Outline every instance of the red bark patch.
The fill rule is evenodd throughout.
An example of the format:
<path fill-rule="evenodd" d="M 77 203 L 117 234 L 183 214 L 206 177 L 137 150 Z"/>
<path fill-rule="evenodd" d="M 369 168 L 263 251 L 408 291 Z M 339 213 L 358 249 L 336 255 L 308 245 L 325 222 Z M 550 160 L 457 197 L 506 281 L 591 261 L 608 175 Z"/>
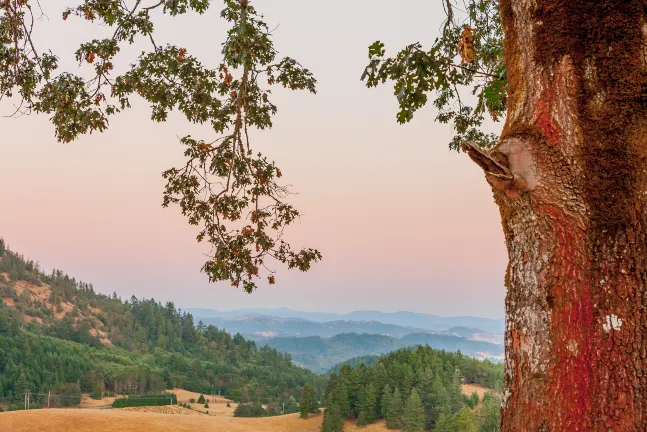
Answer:
<path fill-rule="evenodd" d="M 551 107 L 553 104 L 553 90 L 548 86 L 542 93 L 536 104 L 536 121 L 543 134 L 551 145 L 556 145 L 562 140 L 562 130 L 559 125 L 554 122 L 551 113 Z"/>

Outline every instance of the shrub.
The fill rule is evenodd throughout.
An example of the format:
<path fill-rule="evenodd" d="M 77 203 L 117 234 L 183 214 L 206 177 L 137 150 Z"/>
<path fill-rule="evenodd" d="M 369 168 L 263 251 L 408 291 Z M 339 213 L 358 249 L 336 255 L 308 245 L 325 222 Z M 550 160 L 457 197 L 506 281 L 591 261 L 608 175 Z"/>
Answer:
<path fill-rule="evenodd" d="M 133 407 L 142 406 L 162 406 L 177 403 L 177 399 L 175 394 L 143 394 L 141 395 L 130 395 L 126 398 L 122 398 L 116 399 L 113 403 L 113 408 Z"/>
<path fill-rule="evenodd" d="M 207 401 L 204 405 L 204 408 L 209 408 L 209 405 Z"/>
<path fill-rule="evenodd" d="M 190 400 L 190 403 L 195 403 L 195 399 L 194 398 L 190 398 L 189 402 Z"/>
<path fill-rule="evenodd" d="M 203 394 L 200 394 L 199 398 L 198 399 L 198 403 L 200 404 L 204 404 L 206 402 Z"/>
<path fill-rule="evenodd" d="M 231 404 L 229 402 L 225 405 L 229 408 L 231 408 Z"/>

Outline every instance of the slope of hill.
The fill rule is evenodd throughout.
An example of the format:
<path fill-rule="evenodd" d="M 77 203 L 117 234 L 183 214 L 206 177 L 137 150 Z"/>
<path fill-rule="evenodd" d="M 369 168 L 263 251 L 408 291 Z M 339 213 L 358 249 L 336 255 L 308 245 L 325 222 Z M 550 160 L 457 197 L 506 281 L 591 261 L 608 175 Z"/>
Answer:
<path fill-rule="evenodd" d="M 331 374 L 326 393 L 326 408 L 323 432 L 338 430 L 333 427 L 345 418 L 356 419 L 358 424 L 370 424 L 384 418 L 389 426 L 403 425 L 405 430 L 427 430 L 460 431 L 494 430 L 491 425 L 498 425 L 498 414 L 501 401 L 496 393 L 502 385 L 503 367 L 490 362 L 481 362 L 459 354 L 434 350 L 428 347 L 419 346 L 399 350 L 379 358 L 373 367 L 360 363 L 356 368 L 344 364 L 337 373 Z M 463 392 L 462 383 L 479 384 L 474 390 L 486 387 L 490 392 L 468 397 Z M 482 403 L 477 414 L 474 410 L 480 399 Z M 440 427 L 444 424 L 455 423 L 453 428 Z"/>
<path fill-rule="evenodd" d="M 460 337 L 433 333 L 413 333 L 400 338 L 381 335 L 349 333 L 350 334 L 339 334 L 330 338 L 323 338 L 316 336 L 299 338 L 295 337 L 283 338 L 273 338 L 266 341 L 267 345 L 282 352 L 290 354 L 295 363 L 299 364 L 321 373 L 325 372 L 337 364 L 356 357 L 385 354 L 403 347 L 419 345 L 429 345 L 431 348 L 450 351 L 459 351 L 475 358 L 499 360 L 503 353 L 503 346 L 485 342 L 471 341 Z"/>
<path fill-rule="evenodd" d="M 236 401 L 246 401 L 252 398 L 267 402 L 272 398 L 286 399 L 293 396 L 299 399 L 303 387 L 308 382 L 321 394 L 326 379 L 293 364 L 289 356 L 267 347 L 260 348 L 240 335 L 233 336 L 213 326 L 195 325 L 191 314 L 181 313 L 170 302 L 164 305 L 152 300 L 139 300 L 134 297 L 124 303 L 118 298 L 95 293 L 92 285 L 77 281 L 60 271 L 44 274 L 35 263 L 5 248 L 0 240 L 0 373 L 0 400 L 10 406 L 16 401 L 20 407 L 26 388 L 33 394 L 32 405 L 39 406 L 51 390 L 55 404 L 76 404 L 81 392 L 100 394 L 106 391 L 131 393 L 156 392 L 169 388 L 179 387 L 198 392 L 218 392 Z"/>
<path fill-rule="evenodd" d="M 372 321 L 406 327 L 411 327 L 433 331 L 445 331 L 453 327 L 466 327 L 479 329 L 485 333 L 503 333 L 505 329 L 505 320 L 501 318 L 497 319 L 468 316 L 448 317 L 404 311 L 390 313 L 377 311 L 356 311 L 346 314 L 295 311 L 287 308 L 269 309 L 242 309 L 230 311 L 219 311 L 207 309 L 189 308 L 186 310 L 199 318 L 220 318 L 244 316 L 267 316 L 279 318 L 298 318 L 317 322 L 340 321 Z"/>

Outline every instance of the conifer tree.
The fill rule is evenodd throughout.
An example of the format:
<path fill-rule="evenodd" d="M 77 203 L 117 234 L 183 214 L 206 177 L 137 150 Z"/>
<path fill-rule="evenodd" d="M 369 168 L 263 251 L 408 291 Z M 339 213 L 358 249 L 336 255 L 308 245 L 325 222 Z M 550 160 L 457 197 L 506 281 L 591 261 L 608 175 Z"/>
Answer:
<path fill-rule="evenodd" d="M 198 397 L 198 402 L 199 404 L 203 404 L 205 403 L 205 399 L 203 394 L 200 394 L 199 399 Z"/>
<path fill-rule="evenodd" d="M 402 423 L 403 423 L 403 432 L 423 432 L 425 420 L 424 413 L 424 408 L 418 393 L 414 387 L 406 403 L 404 410 Z"/>
<path fill-rule="evenodd" d="M 340 381 L 333 391 L 333 403 L 339 407 L 341 413 L 344 418 L 350 417 L 350 406 L 347 388 L 344 382 Z"/>
<path fill-rule="evenodd" d="M 490 392 L 488 392 L 483 396 L 481 408 L 478 410 L 479 424 L 479 432 L 499 432 L 499 425 L 501 401 Z"/>
<path fill-rule="evenodd" d="M 465 406 L 463 406 L 456 415 L 456 427 L 458 431 L 465 432 L 478 432 L 477 418 L 473 410 Z"/>
<path fill-rule="evenodd" d="M 397 386 L 390 401 L 389 408 L 387 414 L 386 420 L 388 428 L 400 428 L 402 423 L 401 424 L 402 410 L 402 400 L 401 395 Z"/>
<path fill-rule="evenodd" d="M 301 400 L 299 404 L 300 413 L 300 417 L 306 419 L 310 413 L 317 411 L 317 404 L 315 395 L 314 390 L 308 383 L 304 387 Z"/>
<path fill-rule="evenodd" d="M 376 406 L 377 394 L 372 384 L 370 384 L 363 388 L 360 399 L 359 410 L 363 415 L 365 424 L 372 423 L 377 419 Z"/>
<path fill-rule="evenodd" d="M 342 432 L 344 429 L 344 422 L 341 411 L 338 405 L 334 403 L 330 396 L 326 405 L 327 408 L 324 413 L 324 419 L 321 428 L 321 432 Z"/>
<path fill-rule="evenodd" d="M 389 407 L 391 403 L 392 396 L 392 392 L 390 387 L 387 383 L 383 389 L 380 407 L 380 417 L 386 419 L 388 414 Z"/>

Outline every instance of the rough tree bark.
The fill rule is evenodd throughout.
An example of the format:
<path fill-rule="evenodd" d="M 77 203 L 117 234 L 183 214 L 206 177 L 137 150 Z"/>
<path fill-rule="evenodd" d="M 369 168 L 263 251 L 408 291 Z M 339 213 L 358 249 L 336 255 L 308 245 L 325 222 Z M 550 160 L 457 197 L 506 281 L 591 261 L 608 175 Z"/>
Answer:
<path fill-rule="evenodd" d="M 500 210 L 509 256 L 507 273 L 505 390 L 502 407 L 502 432 L 539 431 L 647 431 L 647 81 L 645 0 L 501 0 L 500 7 L 504 26 L 509 98 L 508 115 L 499 145 L 487 153 L 465 143 L 464 149 L 485 171 Z"/>

